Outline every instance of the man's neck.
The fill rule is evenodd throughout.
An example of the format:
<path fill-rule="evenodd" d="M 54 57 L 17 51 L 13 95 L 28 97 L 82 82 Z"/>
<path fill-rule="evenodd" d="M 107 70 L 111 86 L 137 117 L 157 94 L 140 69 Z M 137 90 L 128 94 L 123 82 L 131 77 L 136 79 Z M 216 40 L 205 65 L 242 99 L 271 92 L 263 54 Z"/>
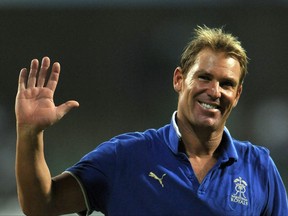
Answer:
<path fill-rule="evenodd" d="M 198 128 L 188 127 L 181 123 L 181 121 L 177 122 L 179 130 L 181 134 L 181 138 L 183 143 L 183 146 L 187 155 L 192 156 L 202 157 L 209 156 L 215 156 L 216 151 L 221 142 L 223 134 L 223 129 L 217 131 L 213 131 L 208 128 Z"/>
<path fill-rule="evenodd" d="M 200 185 L 207 174 L 217 162 L 218 158 L 221 153 L 221 149 L 219 146 L 222 140 L 223 130 L 217 133 L 217 131 L 208 134 L 209 130 L 204 130 L 204 129 L 197 131 L 183 127 L 181 127 L 181 123 L 177 125 L 181 134 L 181 141 L 179 144 L 179 151 L 184 152 L 187 156 L 194 171 L 194 173 Z"/>

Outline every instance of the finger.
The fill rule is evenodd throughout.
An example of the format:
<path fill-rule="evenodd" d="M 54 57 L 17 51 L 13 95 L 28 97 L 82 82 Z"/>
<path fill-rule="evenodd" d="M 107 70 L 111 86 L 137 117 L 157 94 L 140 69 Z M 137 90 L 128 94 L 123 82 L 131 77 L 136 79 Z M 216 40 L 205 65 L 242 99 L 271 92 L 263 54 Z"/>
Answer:
<path fill-rule="evenodd" d="M 37 83 L 37 87 L 44 87 L 47 75 L 48 70 L 50 66 L 50 61 L 49 57 L 45 57 L 41 59 L 43 60 L 42 61 L 41 66 L 39 72 Z"/>
<path fill-rule="evenodd" d="M 28 69 L 24 68 L 20 70 L 18 82 L 18 91 L 24 90 L 26 88 L 27 74 L 27 70 Z"/>
<path fill-rule="evenodd" d="M 65 103 L 64 103 L 57 107 L 57 119 L 59 120 L 65 115 L 72 109 L 78 107 L 79 107 L 79 103 L 77 101 L 71 100 L 69 101 L 68 101 Z"/>
<path fill-rule="evenodd" d="M 36 80 L 38 68 L 39 63 L 37 59 L 33 59 L 31 62 L 29 75 L 27 84 L 27 88 L 30 88 L 35 87 L 36 83 Z"/>
<path fill-rule="evenodd" d="M 49 80 L 48 79 L 47 86 L 45 86 L 53 91 L 55 91 L 55 89 L 56 89 L 59 78 L 60 70 L 60 64 L 57 62 L 55 62 L 52 67 L 52 68 Z"/>

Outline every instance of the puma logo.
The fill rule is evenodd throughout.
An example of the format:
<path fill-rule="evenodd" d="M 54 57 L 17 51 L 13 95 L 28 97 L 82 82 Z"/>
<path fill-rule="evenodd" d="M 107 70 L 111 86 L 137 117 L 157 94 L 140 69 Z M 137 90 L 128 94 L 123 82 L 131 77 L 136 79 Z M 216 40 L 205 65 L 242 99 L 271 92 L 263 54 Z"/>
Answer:
<path fill-rule="evenodd" d="M 164 187 L 163 180 L 164 176 L 166 176 L 166 173 L 161 176 L 163 177 L 160 178 L 155 174 L 152 172 L 151 173 L 150 171 L 149 176 L 159 181 L 160 185 L 163 187 Z"/>

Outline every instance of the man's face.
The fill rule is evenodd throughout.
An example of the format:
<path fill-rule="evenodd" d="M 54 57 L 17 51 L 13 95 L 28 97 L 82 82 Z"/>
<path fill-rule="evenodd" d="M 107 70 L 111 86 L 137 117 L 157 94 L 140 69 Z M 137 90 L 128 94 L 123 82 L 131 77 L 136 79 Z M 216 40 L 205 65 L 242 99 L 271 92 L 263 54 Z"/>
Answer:
<path fill-rule="evenodd" d="M 208 48 L 202 50 L 198 55 L 195 62 L 189 70 L 186 76 L 183 75 L 180 67 L 176 68 L 173 79 L 174 88 L 179 94 L 178 109 L 177 118 L 181 123 L 190 128 L 209 128 L 214 131 L 218 130 L 222 130 L 229 115 L 233 108 L 236 106 L 242 91 L 242 86 L 240 82 L 241 71 L 239 62 L 232 57 L 226 56 L 224 52 L 215 52 Z"/>

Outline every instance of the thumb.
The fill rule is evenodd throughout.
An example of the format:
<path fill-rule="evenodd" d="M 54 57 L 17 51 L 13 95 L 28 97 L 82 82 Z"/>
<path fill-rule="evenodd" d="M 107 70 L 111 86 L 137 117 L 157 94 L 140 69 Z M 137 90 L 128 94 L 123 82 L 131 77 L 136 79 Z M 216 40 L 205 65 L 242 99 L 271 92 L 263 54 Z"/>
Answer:
<path fill-rule="evenodd" d="M 56 108 L 57 110 L 57 119 L 59 120 L 71 110 L 71 109 L 79 107 L 79 103 L 77 101 L 71 100 L 69 101 L 68 101 L 60 105 Z"/>

